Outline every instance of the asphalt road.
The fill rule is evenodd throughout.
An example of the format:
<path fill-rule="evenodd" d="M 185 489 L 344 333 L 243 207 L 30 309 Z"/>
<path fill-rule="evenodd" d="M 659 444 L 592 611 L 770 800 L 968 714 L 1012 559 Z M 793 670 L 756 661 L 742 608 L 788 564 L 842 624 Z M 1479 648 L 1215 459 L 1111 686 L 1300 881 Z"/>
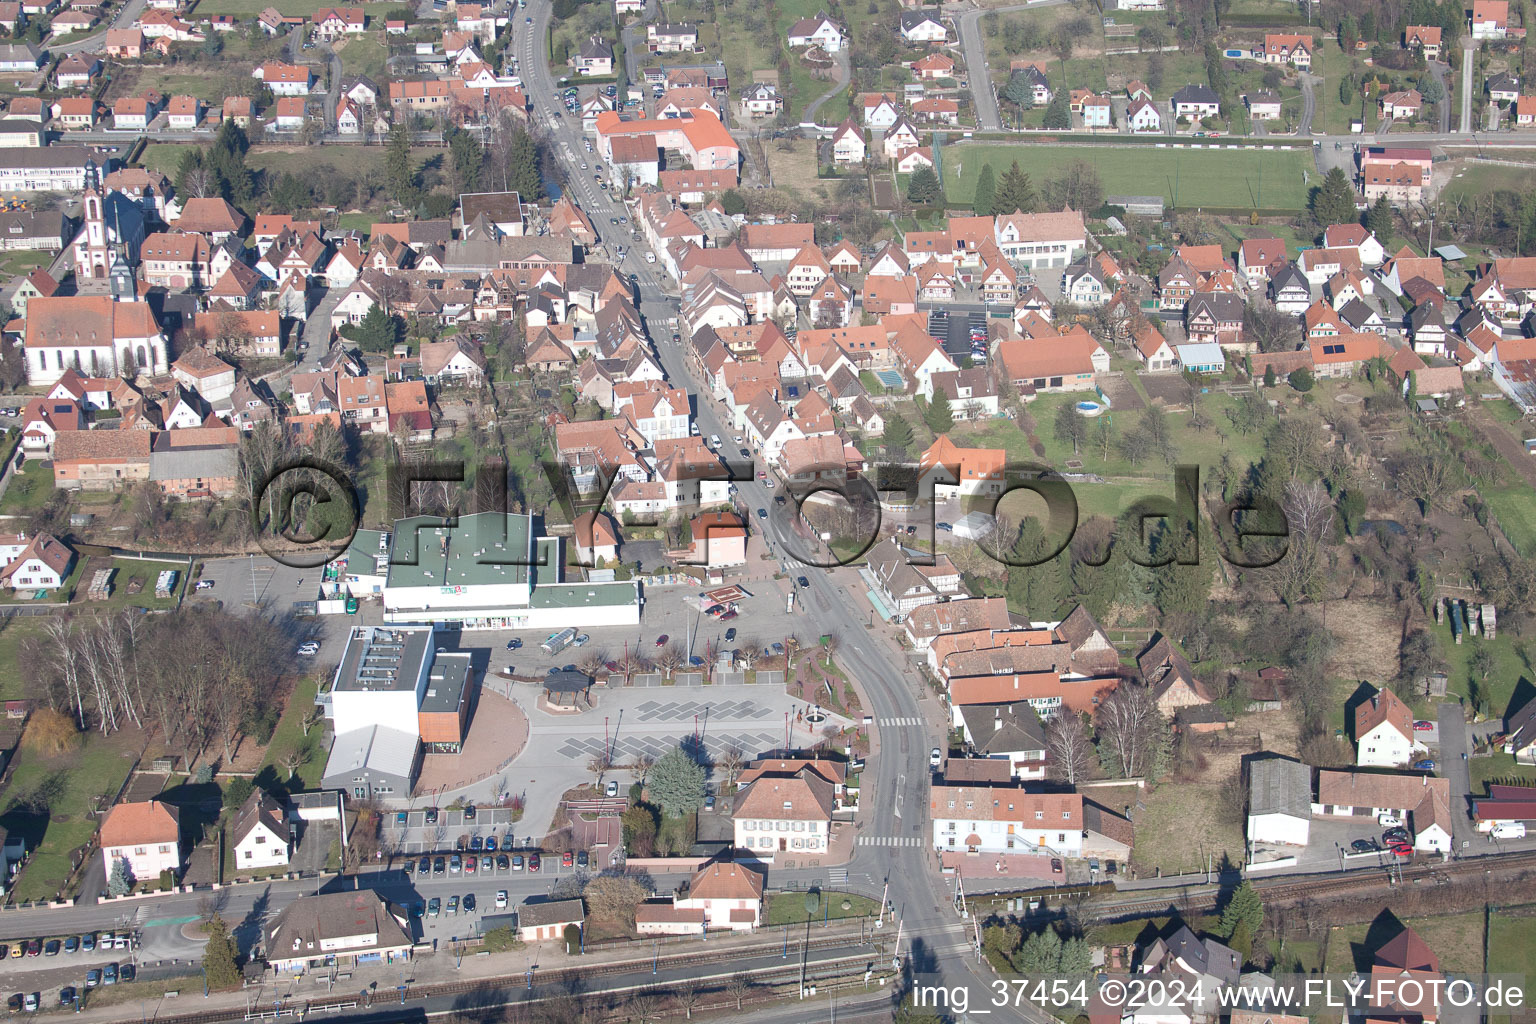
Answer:
<path fill-rule="evenodd" d="M 985 44 L 979 25 L 980 18 L 985 14 L 999 14 L 1061 5 L 1068 0 L 1036 0 L 1038 2 L 982 9 L 966 9 L 957 4 L 946 7 L 945 13 L 954 17 L 960 44 L 964 58 L 979 130 L 996 131 L 1002 129 L 996 92 L 991 79 Z"/>
<path fill-rule="evenodd" d="M 985 993 L 990 978 L 976 971 L 973 959 L 947 948 L 964 941 L 970 933 L 946 906 L 952 898 L 937 872 L 927 842 L 914 846 L 856 846 L 848 877 L 867 875 L 876 887 L 888 884 L 897 919 L 904 972 Z M 884 644 L 867 635 L 867 624 L 830 572 L 806 569 L 817 621 L 824 630 L 836 629 L 843 639 L 839 654 L 845 668 L 862 682 L 875 718 L 922 720 L 917 679 L 888 655 Z M 528 23 L 515 24 L 513 44 L 520 55 L 524 81 L 538 121 L 547 127 L 546 141 L 566 166 L 574 195 L 602 234 L 610 218 L 624 212 L 609 192 L 593 186 L 592 175 L 569 165 L 586 152 L 578 121 L 563 113 L 551 124 L 548 115 L 563 111 L 543 46 L 551 8 L 541 0 L 525 10 Z M 927 831 L 926 803 L 930 738 L 920 725 L 879 731 L 879 751 L 870 758 L 864 777 L 878 797 L 862 834 L 876 837 L 923 836 Z M 636 245 L 624 269 L 635 274 L 642 311 L 668 378 L 701 396 L 696 417 L 701 435 L 731 436 L 734 431 L 687 370 L 681 349 L 660 325 L 678 314 L 678 300 L 657 265 L 643 263 Z M 772 507 L 772 492 L 755 480 L 737 485 L 740 499 L 747 508 Z M 1038 1010 L 999 1011 L 1003 1019 L 1047 1020 Z"/>
<path fill-rule="evenodd" d="M 1460 130 L 1463 134 L 1473 131 L 1472 111 L 1474 50 L 1469 39 L 1464 47 L 1462 58 L 1461 107 Z M 1448 127 L 1448 120 L 1444 127 Z"/>

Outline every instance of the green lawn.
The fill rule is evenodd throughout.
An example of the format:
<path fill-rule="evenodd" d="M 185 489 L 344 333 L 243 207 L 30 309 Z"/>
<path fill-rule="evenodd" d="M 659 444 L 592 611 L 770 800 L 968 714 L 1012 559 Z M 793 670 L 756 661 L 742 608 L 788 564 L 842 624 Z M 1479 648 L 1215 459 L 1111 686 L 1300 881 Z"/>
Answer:
<path fill-rule="evenodd" d="M 1536 556 L 1536 503 L 1533 503 L 1530 489 L 1520 482 L 1516 481 L 1498 487 L 1485 489 L 1483 495 L 1492 509 L 1510 542 L 1526 557 Z"/>
<path fill-rule="evenodd" d="M 48 266 L 52 260 L 52 256 L 46 252 L 34 250 L 20 250 L 7 253 L 0 260 L 0 272 L 8 277 L 28 272 L 35 269 Z"/>
<path fill-rule="evenodd" d="M 1107 194 L 1161 194 L 1173 206 L 1260 207 L 1274 209 L 1302 209 L 1306 204 L 1308 187 L 1304 176 L 1314 165 L 1307 150 L 1198 150 L 1146 147 L 1111 149 L 1093 146 L 1046 146 L 1034 144 L 1003 145 L 968 143 L 943 148 L 946 194 L 952 204 L 970 203 L 981 167 L 990 163 L 999 181 L 1015 159 L 1038 186 L 1074 162 L 1089 162 L 1098 172 Z"/>
<path fill-rule="evenodd" d="M 826 891 L 821 893 L 815 913 L 807 913 L 806 894 L 798 892 L 779 893 L 768 896 L 763 918 L 764 925 L 779 925 L 803 923 L 809 920 L 815 922 L 839 919 L 875 916 L 879 910 L 878 900 L 853 894 Z M 849 903 L 848 909 L 843 909 L 843 902 Z"/>
<path fill-rule="evenodd" d="M 213 14 L 227 14 L 242 18 L 254 18 L 263 10 L 270 6 L 275 8 L 284 15 L 297 16 L 313 16 L 324 4 L 317 0 L 201 0 L 196 11 L 199 17 L 206 17 Z"/>
<path fill-rule="evenodd" d="M 30 696 L 26 680 L 20 668 L 21 644 L 29 638 L 41 635 L 43 619 L 29 616 L 6 616 L 0 619 L 0 700 L 20 699 Z"/>
<path fill-rule="evenodd" d="M 128 607 L 162 610 L 176 608 L 178 597 L 188 584 L 186 563 L 173 563 L 116 558 L 111 560 L 111 566 L 117 570 L 113 578 L 113 591 L 111 597 L 102 602 L 85 602 L 83 608 L 106 612 L 115 611 Z M 176 571 L 178 575 L 175 587 L 170 597 L 157 597 L 155 592 L 159 573 L 167 570 Z M 83 601 L 91 580 L 87 577 L 81 580 L 76 599 Z M 93 575 L 95 570 L 106 566 L 100 559 L 92 559 L 87 567 Z M 137 593 L 129 594 L 129 583 L 137 579 L 142 585 Z"/>
<path fill-rule="evenodd" d="M 53 469 L 36 460 L 29 460 L 21 470 L 13 473 L 4 496 L 0 501 L 0 515 L 29 516 L 41 509 L 55 490 Z"/>
<path fill-rule="evenodd" d="M 1486 649 L 1494 660 L 1486 681 L 1479 680 L 1478 685 L 1486 690 L 1491 715 L 1502 717 L 1518 682 L 1523 678 L 1535 683 L 1532 673 L 1518 653 L 1515 640 L 1509 630 L 1500 630 L 1492 641 L 1483 636 L 1465 636 L 1462 645 L 1455 644 L 1448 621 L 1432 628 L 1441 642 L 1441 650 L 1446 660 L 1450 692 L 1467 697 L 1473 680 L 1470 665 L 1473 652 L 1479 648 Z"/>
<path fill-rule="evenodd" d="M 36 850 L 13 886 L 13 899 L 23 901 L 53 898 L 60 892 L 71 869 L 70 853 L 88 843 L 98 826 L 91 814 L 93 797 L 115 794 L 131 767 L 134 753 L 130 738 L 121 733 L 109 738 L 93 732 L 85 734 L 80 748 L 56 757 L 41 757 L 24 749 L 18 756 L 14 772 L 0 802 L 0 822 L 12 833 L 26 836 L 28 848 Z"/>
<path fill-rule="evenodd" d="M 1459 197 L 1468 198 L 1495 191 L 1506 190 L 1525 193 L 1536 189 L 1536 164 L 1528 168 L 1465 163 L 1453 175 L 1443 192 L 1445 198 Z"/>
<path fill-rule="evenodd" d="M 1490 975 L 1509 975 L 1522 976 L 1527 989 L 1536 977 L 1536 920 L 1529 916 L 1514 917 L 1495 908 L 1489 916 L 1487 941 L 1488 955 L 1486 970 Z M 1530 1016 L 1528 1012 L 1514 1017 L 1494 1013 L 1489 1017 L 1490 1021 L 1523 1020 Z M 1522 911 L 1528 915 L 1531 908 L 1523 907 Z"/>
<path fill-rule="evenodd" d="M 1471 787 L 1471 791 L 1474 796 L 1480 796 L 1487 792 L 1486 787 L 1488 783 L 1517 778 L 1523 784 L 1536 784 L 1536 766 L 1515 764 L 1513 755 L 1497 752 L 1489 756 L 1476 757 L 1469 760 Z"/>
<path fill-rule="evenodd" d="M 362 74 L 381 82 L 384 78 L 385 67 L 389 54 L 388 46 L 375 35 L 370 34 L 359 38 L 349 39 L 336 50 L 342 61 L 344 71 L 348 76 Z"/>
<path fill-rule="evenodd" d="M 1401 922 L 1415 930 L 1440 957 L 1442 968 L 1449 972 L 1476 974 L 1483 972 L 1483 937 L 1484 913 L 1479 909 L 1452 915 L 1407 918 Z M 1326 972 L 1343 974 L 1358 970 L 1369 971 L 1376 948 L 1395 937 L 1394 930 L 1380 930 L 1373 935 L 1370 922 L 1335 926 L 1329 934 Z"/>
<path fill-rule="evenodd" d="M 275 780 L 286 784 L 289 780 L 288 770 L 281 764 L 290 751 L 298 750 L 304 753 L 306 760 L 298 769 L 296 777 L 290 788 L 294 790 L 319 788 L 327 757 L 320 725 L 311 727 L 307 736 L 303 734 L 302 723 L 313 709 L 319 682 L 318 678 L 307 678 L 299 681 L 290 697 L 267 749 L 258 777 L 270 769 Z"/>

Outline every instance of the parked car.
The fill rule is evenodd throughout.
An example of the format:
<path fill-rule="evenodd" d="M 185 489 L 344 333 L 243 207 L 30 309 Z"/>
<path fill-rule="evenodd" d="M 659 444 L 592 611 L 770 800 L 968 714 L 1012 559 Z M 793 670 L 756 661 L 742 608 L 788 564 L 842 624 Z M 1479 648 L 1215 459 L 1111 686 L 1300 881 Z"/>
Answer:
<path fill-rule="evenodd" d="M 120 966 L 119 973 L 120 981 L 127 982 L 134 980 L 136 968 L 132 963 L 125 963 Z"/>
<path fill-rule="evenodd" d="M 463 820 L 467 822 L 476 820 L 476 810 L 474 804 L 466 804 L 463 810 Z"/>
<path fill-rule="evenodd" d="M 40 1003 L 40 993 L 36 992 L 26 994 L 24 1001 L 24 1010 L 27 1012 L 34 1012 L 38 1010 Z"/>
<path fill-rule="evenodd" d="M 102 976 L 102 970 L 93 968 L 87 971 L 85 983 L 86 988 L 94 988 L 101 984 Z"/>
<path fill-rule="evenodd" d="M 605 795 L 610 798 L 616 797 L 618 794 L 619 786 L 617 780 L 609 780 L 605 790 Z"/>
<path fill-rule="evenodd" d="M 712 793 L 706 796 L 704 804 L 704 809 L 708 811 L 714 811 L 716 804 L 715 796 Z"/>
<path fill-rule="evenodd" d="M 110 986 L 115 984 L 118 979 L 118 965 L 115 963 L 109 963 L 104 968 L 102 974 L 102 981 L 103 985 Z"/>
<path fill-rule="evenodd" d="M 81 947 L 84 952 L 91 952 L 95 950 L 96 946 L 96 942 L 94 933 L 86 933 L 82 936 L 81 943 Z"/>
<path fill-rule="evenodd" d="M 589 855 L 587 850 L 582 850 L 577 852 L 576 862 L 578 868 L 587 868 L 589 864 Z"/>
<path fill-rule="evenodd" d="M 733 620 L 738 617 L 738 612 L 734 609 L 732 609 L 719 616 L 719 621 L 723 622 Z"/>
<path fill-rule="evenodd" d="M 55 956 L 60 953 L 62 946 L 61 940 L 56 939 L 49 939 L 44 945 L 44 956 Z"/>
<path fill-rule="evenodd" d="M 1053 874 L 1063 874 L 1063 866 L 1062 861 L 1058 858 L 1051 858 L 1051 869 Z"/>
<path fill-rule="evenodd" d="M 397 811 L 395 817 L 396 824 L 403 827 L 407 824 L 408 818 L 408 812 L 404 811 Z"/>
<path fill-rule="evenodd" d="M 17 1012 L 22 1009 L 24 1001 L 24 996 L 20 993 L 13 993 L 8 999 L 7 1003 L 9 1011 Z"/>
<path fill-rule="evenodd" d="M 1413 727 L 1415 731 L 1432 731 L 1435 727 L 1434 723 L 1426 720 L 1418 720 L 1413 723 Z"/>
<path fill-rule="evenodd" d="M 296 652 L 299 656 L 308 657 L 312 657 L 318 654 L 320 647 L 318 643 L 312 642 L 306 642 L 298 647 Z"/>
<path fill-rule="evenodd" d="M 498 871 L 507 871 L 511 869 L 511 862 L 506 854 L 499 854 L 496 862 Z"/>
<path fill-rule="evenodd" d="M 561 862 L 563 867 L 571 867 L 574 863 L 574 855 L 572 851 L 564 851 L 562 855 Z"/>
<path fill-rule="evenodd" d="M 59 1006 L 64 1007 L 73 1005 L 76 999 L 76 989 L 72 986 L 65 986 L 60 990 L 59 997 Z"/>
<path fill-rule="evenodd" d="M 454 853 L 449 860 L 449 870 L 450 874 L 459 874 L 462 869 L 462 861 L 460 855 Z"/>
<path fill-rule="evenodd" d="M 464 865 L 464 870 L 466 874 L 472 874 L 476 873 L 478 857 L 472 855 L 465 858 Z"/>
<path fill-rule="evenodd" d="M 524 866 L 524 857 L 520 854 L 515 854 L 510 861 L 512 865 L 511 870 L 515 872 L 519 872 L 523 870 Z"/>
<path fill-rule="evenodd" d="M 429 856 L 422 856 L 417 864 L 416 873 L 419 877 L 425 877 L 431 874 L 431 864 Z"/>
<path fill-rule="evenodd" d="M 485 840 L 484 849 L 489 852 L 495 852 L 497 849 L 497 840 L 495 836 L 487 836 Z"/>
<path fill-rule="evenodd" d="M 530 853 L 528 860 L 528 871 L 538 873 L 540 869 L 540 858 L 538 853 Z"/>
<path fill-rule="evenodd" d="M 941 748 L 935 746 L 930 753 L 930 767 L 937 768 L 941 766 L 943 759 L 943 752 Z"/>
<path fill-rule="evenodd" d="M 665 647 L 669 640 L 669 634 L 662 634 L 657 637 L 654 646 L 657 648 Z"/>
<path fill-rule="evenodd" d="M 522 645 L 522 640 L 518 638 L 514 638 L 507 641 L 506 647 L 505 649 L 509 651 L 521 649 Z"/>
<path fill-rule="evenodd" d="M 737 635 L 737 631 L 735 627 L 727 628 L 724 638 L 726 642 L 731 642 L 735 640 Z"/>
<path fill-rule="evenodd" d="M 446 859 L 440 856 L 434 859 L 432 873 L 435 876 L 444 874 L 446 864 Z"/>
<path fill-rule="evenodd" d="M 425 812 L 425 824 L 429 826 L 437 824 L 439 816 L 437 807 L 428 807 Z"/>
<path fill-rule="evenodd" d="M 215 585 L 215 580 L 199 580 L 194 587 L 195 591 L 201 591 L 213 589 Z"/>
<path fill-rule="evenodd" d="M 483 843 L 483 838 L 477 835 L 471 837 L 469 841 L 469 850 L 478 851 L 482 849 Z"/>
<path fill-rule="evenodd" d="M 1413 763 L 1414 770 L 1429 771 L 1435 771 L 1437 767 L 1437 763 L 1431 759 L 1424 759 Z"/>
<path fill-rule="evenodd" d="M 65 939 L 63 950 L 66 954 L 73 954 L 78 951 L 80 944 L 80 936 L 70 936 Z"/>
<path fill-rule="evenodd" d="M 456 895 L 450 895 L 445 909 L 445 913 L 450 916 L 457 915 L 459 907 L 459 897 Z"/>
<path fill-rule="evenodd" d="M 590 641 L 590 636 L 586 633 L 580 633 L 573 639 L 573 646 L 578 647 L 582 647 Z"/>
<path fill-rule="evenodd" d="M 42 949 L 42 943 L 40 939 L 32 939 L 27 942 L 26 949 L 26 957 L 35 957 L 41 955 Z"/>
<path fill-rule="evenodd" d="M 469 893 L 464 896 L 462 902 L 463 911 L 467 914 L 471 914 L 475 912 L 476 904 L 474 893 Z"/>
<path fill-rule="evenodd" d="M 441 901 L 440 897 L 433 897 L 428 901 L 427 910 L 428 917 L 434 918 L 438 917 L 441 911 Z"/>
<path fill-rule="evenodd" d="M 1375 841 L 1366 839 L 1358 839 L 1351 842 L 1350 846 L 1352 851 L 1358 853 L 1368 853 L 1380 849 Z"/>

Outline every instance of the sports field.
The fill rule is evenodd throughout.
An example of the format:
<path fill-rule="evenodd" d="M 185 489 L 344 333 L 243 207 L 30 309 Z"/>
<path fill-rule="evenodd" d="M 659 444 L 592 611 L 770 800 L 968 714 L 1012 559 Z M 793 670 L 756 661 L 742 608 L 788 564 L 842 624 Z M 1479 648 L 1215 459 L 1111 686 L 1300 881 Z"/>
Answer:
<path fill-rule="evenodd" d="M 1106 194 L 1162 195 L 1169 206 L 1187 208 L 1200 206 L 1278 209 L 1305 209 L 1309 186 L 1319 183 L 1312 157 L 1307 149 L 1281 150 L 1163 148 L 1152 146 L 1129 147 L 964 143 L 943 147 L 944 188 L 949 203 L 970 203 L 982 165 L 990 163 L 998 180 L 1016 159 L 1038 189 L 1062 169 L 1080 160 L 1097 168 Z"/>

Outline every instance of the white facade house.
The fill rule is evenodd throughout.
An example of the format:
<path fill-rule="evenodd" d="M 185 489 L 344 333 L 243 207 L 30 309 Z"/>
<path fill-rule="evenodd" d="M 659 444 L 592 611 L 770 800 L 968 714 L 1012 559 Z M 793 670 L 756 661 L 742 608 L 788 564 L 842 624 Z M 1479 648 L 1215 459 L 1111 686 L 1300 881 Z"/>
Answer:
<path fill-rule="evenodd" d="M 934 785 L 929 794 L 934 850 L 978 854 L 1032 854 L 1073 857 L 1082 853 L 1083 801 L 1081 794 L 1029 793 L 1021 787 Z"/>
<path fill-rule="evenodd" d="M 113 807 L 101 825 L 99 835 L 104 865 L 110 880 L 115 864 L 122 863 L 131 880 L 156 881 L 163 871 L 179 872 L 181 865 L 179 811 L 174 806 L 152 800 L 145 802 L 121 803 Z"/>
<path fill-rule="evenodd" d="M 814 17 L 799 20 L 789 29 L 787 41 L 789 47 L 794 49 L 812 46 L 817 46 L 829 53 L 839 52 L 844 46 L 846 39 L 844 31 L 823 12 Z"/>
<path fill-rule="evenodd" d="M 937 12 L 923 11 L 903 11 L 900 17 L 900 34 L 907 43 L 943 43 L 947 41 L 948 33 Z"/>
<path fill-rule="evenodd" d="M 267 793 L 259 789 L 254 791 L 238 813 L 232 833 L 236 873 L 248 869 L 264 869 L 288 864 L 290 855 L 287 829 L 281 805 Z"/>
<path fill-rule="evenodd" d="M 1383 689 L 1355 709 L 1355 734 L 1357 746 L 1357 765 L 1376 767 L 1403 767 L 1412 760 L 1415 745 L 1411 710 L 1388 689 Z"/>
<path fill-rule="evenodd" d="M 683 911 L 702 911 L 707 929 L 739 931 L 754 931 L 760 923 L 764 882 L 763 876 L 738 863 L 730 862 L 717 862 L 705 865 L 689 882 L 686 894 L 675 899 L 674 907 Z"/>
<path fill-rule="evenodd" d="M 839 783 L 827 777 L 816 768 L 795 762 L 784 764 L 781 772 L 771 762 L 743 777 L 749 780 L 737 798 L 734 810 L 734 843 L 736 848 L 759 860 L 772 861 L 778 853 L 792 856 L 827 853 L 830 844 L 832 815 Z"/>

